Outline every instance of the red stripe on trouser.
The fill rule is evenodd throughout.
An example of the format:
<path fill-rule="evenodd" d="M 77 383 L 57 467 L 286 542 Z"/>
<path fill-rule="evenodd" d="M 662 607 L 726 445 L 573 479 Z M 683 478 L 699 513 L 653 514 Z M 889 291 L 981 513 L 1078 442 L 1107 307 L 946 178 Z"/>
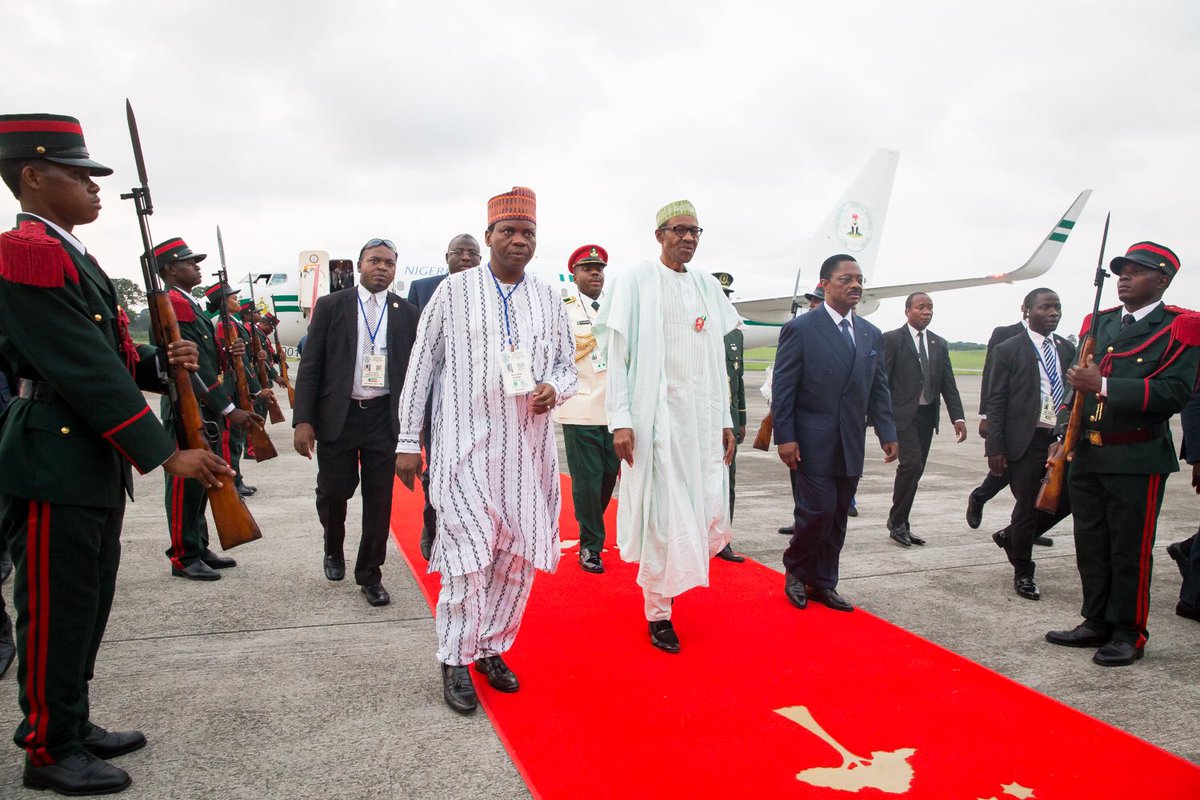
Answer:
<path fill-rule="evenodd" d="M 30 731 L 25 740 L 27 753 L 33 765 L 39 767 L 55 763 L 45 749 L 49 712 L 45 697 L 45 685 L 49 630 L 49 563 L 47 550 L 49 542 L 50 508 L 48 504 L 31 501 L 27 524 L 26 561 L 27 603 L 30 620 L 26 636 L 26 696 L 30 709 L 28 722 Z"/>
<path fill-rule="evenodd" d="M 1153 540 L 1156 527 L 1158 491 L 1162 476 L 1158 474 L 1149 476 L 1146 499 L 1146 514 L 1144 519 L 1139 561 L 1138 592 L 1134 624 L 1137 632 L 1136 647 L 1144 647 L 1147 639 L 1146 633 L 1149 599 L 1149 583 L 1151 572 L 1151 557 Z"/>
<path fill-rule="evenodd" d="M 170 560 L 173 566 L 182 570 L 184 566 L 181 560 L 184 550 L 182 535 L 183 513 L 184 479 L 180 477 L 172 477 L 172 502 L 170 526 L 170 534 L 172 549 Z"/>

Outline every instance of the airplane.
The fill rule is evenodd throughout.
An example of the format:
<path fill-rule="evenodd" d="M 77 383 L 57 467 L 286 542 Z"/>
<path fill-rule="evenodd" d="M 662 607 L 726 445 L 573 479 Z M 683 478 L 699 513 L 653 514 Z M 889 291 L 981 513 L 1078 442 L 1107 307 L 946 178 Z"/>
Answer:
<path fill-rule="evenodd" d="M 746 349 L 776 344 L 781 327 L 806 305 L 802 294 L 816 284 L 815 268 L 831 253 L 844 252 L 855 256 L 867 282 L 855 312 L 866 316 L 877 309 L 882 299 L 906 296 L 916 291 L 935 292 L 1027 280 L 1042 276 L 1052 267 L 1090 197 L 1091 190 L 1083 190 L 1054 224 L 1026 262 L 1014 270 L 981 276 L 879 286 L 872 281 L 899 157 L 897 150 L 878 150 L 836 203 L 804 247 L 790 256 L 746 267 L 729 268 L 713 274 L 732 277 L 730 300 L 742 319 Z M 256 299 L 280 319 L 279 338 L 290 356 L 295 356 L 295 346 L 306 332 L 311 311 L 319 297 L 355 282 L 353 261 L 333 259 L 323 250 L 301 251 L 297 271 L 253 271 L 237 283 L 247 299 L 252 280 Z M 573 276 L 564 268 L 565 259 L 534 258 L 527 270 L 560 287 L 565 296 L 572 291 Z M 404 297 L 412 280 L 445 273 L 446 265 L 428 266 L 399 265 L 392 290 Z M 608 267 L 609 280 L 620 279 L 621 265 L 615 262 Z"/>

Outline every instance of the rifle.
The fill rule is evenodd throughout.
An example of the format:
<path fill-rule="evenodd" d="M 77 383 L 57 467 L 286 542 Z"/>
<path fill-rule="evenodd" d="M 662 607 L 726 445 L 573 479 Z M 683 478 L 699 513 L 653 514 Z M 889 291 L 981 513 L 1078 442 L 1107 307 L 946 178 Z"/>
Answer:
<path fill-rule="evenodd" d="M 773 417 L 771 412 L 768 412 L 762 422 L 753 442 L 753 448 L 760 450 L 765 452 L 769 450 L 773 433 Z"/>
<path fill-rule="evenodd" d="M 134 200 L 143 246 L 143 254 L 140 259 L 149 305 L 152 331 L 156 341 L 163 347 L 182 340 L 178 323 L 169 295 L 160 282 L 157 259 L 154 253 L 148 217 L 154 213 L 135 115 L 127 99 L 127 119 L 140 185 L 120 197 Z M 168 364 L 162 374 L 173 410 L 180 446 L 186 449 L 202 449 L 210 451 L 191 373 L 181 366 Z M 231 480 L 224 480 L 219 488 L 208 488 L 207 493 L 222 549 L 227 550 L 238 545 L 262 538 L 261 530 Z"/>
<path fill-rule="evenodd" d="M 253 405 L 251 401 L 244 362 L 239 363 L 240 359 L 232 353 L 232 347 L 238 339 L 238 335 L 230 316 L 224 296 L 220 304 L 220 315 L 222 330 L 225 341 L 226 364 L 233 372 L 235 377 L 237 404 L 239 408 L 253 414 Z M 248 420 L 245 429 L 247 439 L 254 449 L 255 461 L 260 462 L 276 457 L 278 454 L 265 429 L 254 420 Z M 222 266 L 216 276 L 222 286 L 227 285 L 227 275 L 222 238 L 218 227 L 218 244 Z"/>
<path fill-rule="evenodd" d="M 279 359 L 281 375 L 286 386 L 290 406 L 294 408 L 294 402 L 295 392 L 294 387 L 290 379 L 286 353 L 281 346 L 278 330 L 278 322 L 273 327 L 273 331 L 275 346 Z"/>
<path fill-rule="evenodd" d="M 252 359 L 256 367 L 259 382 L 267 392 L 266 400 L 270 422 L 276 424 L 286 419 L 275 397 L 266 365 L 262 356 L 263 350 L 259 337 L 259 332 L 254 317 L 257 312 L 257 308 L 254 295 L 254 275 L 251 273 L 249 282 L 250 290 L 250 318 L 246 325 L 249 334 Z"/>
<path fill-rule="evenodd" d="M 1049 459 L 1047 468 L 1035 505 L 1038 510 L 1052 514 L 1057 512 L 1066 477 L 1067 464 L 1078 441 L 1083 420 L 1085 393 L 1076 391 L 1073 397 L 1069 420 L 1061 446 L 1053 458 Z M 1089 328 L 1079 346 L 1077 366 L 1085 366 L 1095 351 L 1101 297 L 1104 281 L 1108 274 L 1105 269 L 1104 256 L 1111 215 L 1111 211 L 1106 217 L 1097 269 L 1094 281 L 1096 292 Z M 1102 413 L 1098 406 L 1097 417 Z"/>

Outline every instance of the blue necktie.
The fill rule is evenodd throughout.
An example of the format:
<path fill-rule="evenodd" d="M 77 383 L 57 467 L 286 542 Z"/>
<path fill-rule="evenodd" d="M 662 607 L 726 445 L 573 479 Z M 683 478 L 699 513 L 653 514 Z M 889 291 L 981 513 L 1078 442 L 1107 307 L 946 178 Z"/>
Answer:
<path fill-rule="evenodd" d="M 852 329 L 851 331 L 849 320 L 843 319 L 840 324 L 841 328 L 845 335 L 852 352 L 856 349 Z"/>
<path fill-rule="evenodd" d="M 1051 389 L 1051 393 L 1056 409 L 1061 407 L 1064 399 L 1064 391 L 1055 361 L 1054 348 L 1050 338 L 1045 337 L 1041 349 L 1042 361 L 1048 377 Z"/>

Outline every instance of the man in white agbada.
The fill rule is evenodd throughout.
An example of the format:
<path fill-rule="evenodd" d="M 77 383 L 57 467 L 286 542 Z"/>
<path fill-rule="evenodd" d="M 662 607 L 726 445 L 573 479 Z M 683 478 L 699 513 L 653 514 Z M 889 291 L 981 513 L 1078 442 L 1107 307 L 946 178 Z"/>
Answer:
<path fill-rule="evenodd" d="M 691 588 L 708 585 L 709 559 L 730 542 L 728 469 L 735 448 L 723 338 L 739 321 L 715 277 L 705 272 L 687 269 L 702 233 L 692 203 L 679 200 L 658 211 L 655 235 L 662 248 L 660 260 L 637 265 L 614 282 L 611 298 L 597 321 L 598 335 L 607 347 L 608 376 L 606 410 L 616 453 L 623 460 L 617 510 L 617 541 L 623 560 L 640 563 L 637 582 L 642 585 L 651 644 L 670 653 L 679 652 L 679 640 L 670 620 L 673 598 Z"/>
<path fill-rule="evenodd" d="M 410 487 L 421 469 L 419 436 L 427 399 L 432 391 L 430 497 L 438 518 L 428 571 L 443 575 L 435 613 L 445 702 L 458 713 L 472 713 L 478 705 L 468 666 L 472 664 L 498 691 L 515 692 L 520 684 L 501 656 L 515 640 L 536 569 L 553 572 L 559 560 L 560 489 L 556 439 L 550 410 L 576 392 L 575 346 L 563 304 L 554 288 L 524 271 L 536 245 L 536 209 L 533 191 L 517 187 L 489 200 L 486 242 L 491 252 L 488 266 L 453 274 L 440 284 L 421 315 L 399 406 L 398 476 Z"/>

